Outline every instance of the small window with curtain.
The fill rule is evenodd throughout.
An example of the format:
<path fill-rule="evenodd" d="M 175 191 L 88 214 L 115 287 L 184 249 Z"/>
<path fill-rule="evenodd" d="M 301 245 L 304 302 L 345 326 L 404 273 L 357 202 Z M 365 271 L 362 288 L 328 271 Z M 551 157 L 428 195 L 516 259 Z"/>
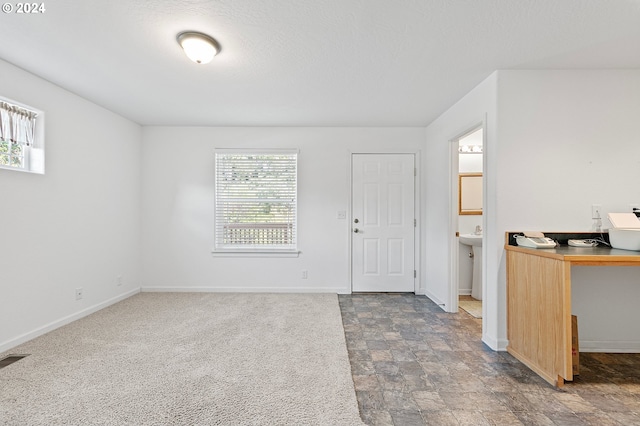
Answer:
<path fill-rule="evenodd" d="M 287 150 L 241 150 L 217 149 L 215 155 L 215 253 L 268 253 L 297 254 L 297 151 Z"/>
<path fill-rule="evenodd" d="M 44 173 L 43 122 L 43 113 L 29 107 L 0 97 L 0 168 L 12 170 L 40 173 Z"/>

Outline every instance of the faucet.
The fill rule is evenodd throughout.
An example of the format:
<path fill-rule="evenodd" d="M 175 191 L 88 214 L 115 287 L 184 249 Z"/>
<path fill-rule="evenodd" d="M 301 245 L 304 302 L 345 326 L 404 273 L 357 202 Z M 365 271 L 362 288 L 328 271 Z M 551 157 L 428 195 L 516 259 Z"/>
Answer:
<path fill-rule="evenodd" d="M 477 235 L 481 235 L 482 233 L 482 229 L 480 225 L 478 225 L 475 227 L 475 231 L 474 234 Z"/>

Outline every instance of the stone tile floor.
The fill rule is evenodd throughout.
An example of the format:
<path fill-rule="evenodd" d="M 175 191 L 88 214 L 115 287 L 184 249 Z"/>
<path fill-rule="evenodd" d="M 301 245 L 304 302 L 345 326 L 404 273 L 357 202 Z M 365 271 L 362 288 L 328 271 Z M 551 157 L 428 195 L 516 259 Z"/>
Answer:
<path fill-rule="evenodd" d="M 356 392 L 362 419 L 368 425 L 615 425 L 640 425 L 640 354 L 581 354 L 580 376 L 560 390 L 551 386 L 506 352 L 494 352 L 481 342 L 481 321 L 462 311 L 456 314 L 446 313 L 426 297 L 409 294 L 382 294 L 339 295 L 339 299 Z"/>

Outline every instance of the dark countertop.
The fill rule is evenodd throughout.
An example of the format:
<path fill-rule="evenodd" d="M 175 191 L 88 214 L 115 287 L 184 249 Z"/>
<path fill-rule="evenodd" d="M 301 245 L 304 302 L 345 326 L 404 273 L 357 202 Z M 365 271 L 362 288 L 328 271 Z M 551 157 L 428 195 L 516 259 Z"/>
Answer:
<path fill-rule="evenodd" d="M 513 251 L 525 253 L 536 256 L 556 259 L 570 262 L 576 264 L 592 265 L 605 263 L 614 264 L 626 264 L 630 266 L 640 266 L 640 251 L 636 251 L 617 249 L 605 245 L 601 245 L 594 247 L 573 247 L 567 245 L 568 239 L 598 239 L 606 235 L 605 241 L 608 241 L 608 234 L 592 233 L 564 233 L 544 232 L 545 236 L 553 239 L 561 243 L 554 248 L 546 249 L 537 249 L 519 246 L 515 241 L 515 235 L 521 235 L 523 232 L 506 232 L 506 240 L 505 249 L 509 251 Z"/>

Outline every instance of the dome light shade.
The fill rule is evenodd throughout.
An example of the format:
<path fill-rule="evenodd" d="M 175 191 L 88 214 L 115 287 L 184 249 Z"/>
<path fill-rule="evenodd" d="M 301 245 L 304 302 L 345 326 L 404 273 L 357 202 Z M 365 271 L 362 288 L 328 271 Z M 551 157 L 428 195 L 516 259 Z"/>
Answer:
<path fill-rule="evenodd" d="M 185 52 L 186 56 L 194 62 L 201 64 L 209 63 L 220 50 L 218 43 L 211 37 L 203 33 L 187 31 L 177 35 L 177 40 Z"/>

